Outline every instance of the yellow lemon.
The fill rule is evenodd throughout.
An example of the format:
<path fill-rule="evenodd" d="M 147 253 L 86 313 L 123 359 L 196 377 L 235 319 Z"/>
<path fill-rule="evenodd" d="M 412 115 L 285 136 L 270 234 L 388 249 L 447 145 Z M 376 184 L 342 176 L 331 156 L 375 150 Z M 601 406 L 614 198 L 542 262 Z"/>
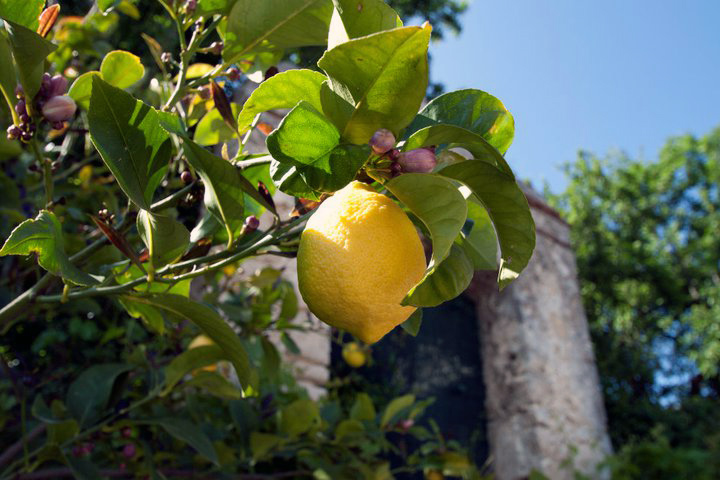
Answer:
<path fill-rule="evenodd" d="M 409 218 L 395 202 L 362 183 L 355 181 L 337 192 L 320 206 L 308 222 L 301 238 L 298 254 L 298 271 L 299 289 L 310 310 L 322 321 L 351 333 L 366 343 L 375 343 L 395 327 L 407 319 L 414 311 L 416 307 L 399 305 L 408 290 L 422 278 L 426 267 L 424 252 L 418 233 Z"/>
<path fill-rule="evenodd" d="M 359 368 L 363 366 L 366 362 L 366 355 L 362 348 L 355 342 L 351 342 L 344 345 L 342 352 L 342 356 L 348 365 L 354 368 Z"/>

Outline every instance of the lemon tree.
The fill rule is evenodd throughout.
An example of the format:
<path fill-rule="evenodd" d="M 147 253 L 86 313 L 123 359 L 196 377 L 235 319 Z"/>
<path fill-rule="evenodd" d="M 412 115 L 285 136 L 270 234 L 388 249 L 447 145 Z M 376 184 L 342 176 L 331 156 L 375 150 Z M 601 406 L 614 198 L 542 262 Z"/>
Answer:
<path fill-rule="evenodd" d="M 534 224 L 525 198 L 503 156 L 514 136 L 514 119 L 497 97 L 472 88 L 442 95 L 422 106 L 428 87 L 428 51 L 432 25 L 405 26 L 395 11 L 380 0 L 193 0 L 153 3 L 157 35 L 142 33 L 147 52 L 130 52 L 102 43 L 125 18 L 141 22 L 143 9 L 136 0 L 99 0 L 86 17 L 63 16 L 57 4 L 46 9 L 44 0 L 0 3 L 0 120 L 8 133 L 0 143 L 0 158 L 9 160 L 0 175 L 3 188 L 0 255 L 4 274 L 0 332 L 18 334 L 36 324 L 71 315 L 72 334 L 123 348 L 98 348 L 100 363 L 93 361 L 74 381 L 67 395 L 48 406 L 38 393 L 32 415 L 49 434 L 46 445 L 30 452 L 23 432 L 23 459 L 6 466 L 3 476 L 27 473 L 46 462 L 60 462 L 76 476 L 98 479 L 83 441 L 100 432 L 144 429 L 155 438 L 171 438 L 195 451 L 211 477 L 223 468 L 245 470 L 314 440 L 315 457 L 298 459 L 297 467 L 317 478 L 350 478 L 329 459 L 338 454 L 366 478 L 384 478 L 392 472 L 379 455 L 392 449 L 385 439 L 399 420 L 413 420 L 426 405 L 405 395 L 379 413 L 362 397 L 356 406 L 319 407 L 284 376 L 278 343 L 297 354 L 291 333 L 300 328 L 295 287 L 276 270 L 266 269 L 238 280 L 243 260 L 262 255 L 297 256 L 299 292 L 317 318 L 355 335 L 360 342 L 375 343 L 399 324 L 412 335 L 421 327 L 422 308 L 441 304 L 465 291 L 476 269 L 497 270 L 499 289 L 511 283 L 527 265 L 535 244 Z M 196 409 L 194 418 L 181 413 L 195 405 L 182 397 L 185 391 L 209 394 L 233 404 L 234 433 L 212 425 L 205 408 Z M 162 457 L 138 439 L 122 455 L 145 474 L 152 475 Z M 310 47 L 325 49 L 315 66 L 279 72 L 277 65 Z M 416 470 L 443 471 L 443 461 L 421 453 L 406 462 Z M 411 433 L 430 445 L 425 452 L 449 451 L 440 436 L 418 428 Z M 296 198 L 293 214 L 277 209 L 272 196 L 279 191 Z M 359 367 L 367 360 L 365 344 L 348 349 L 347 361 Z M 43 332 L 35 350 L 45 352 L 64 337 Z M 27 395 L 15 384 L 22 411 L 21 431 L 26 433 Z M 249 152 L 250 135 L 265 139 L 266 150 Z M 161 44 L 176 29 L 177 51 Z M 257 84 L 247 99 L 237 92 L 248 82 Z M 187 347 L 187 328 L 204 340 Z M 375 439 L 376 450 L 355 450 L 368 439 Z M 287 111 L 275 127 L 269 111 Z M 227 376 L 212 368 L 215 364 L 232 366 Z"/>

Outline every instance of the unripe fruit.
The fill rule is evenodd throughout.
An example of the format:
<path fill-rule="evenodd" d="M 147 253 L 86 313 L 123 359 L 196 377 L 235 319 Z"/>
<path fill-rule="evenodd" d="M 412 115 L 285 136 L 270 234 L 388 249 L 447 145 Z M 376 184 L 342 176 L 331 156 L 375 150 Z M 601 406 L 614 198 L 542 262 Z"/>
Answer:
<path fill-rule="evenodd" d="M 399 153 L 398 162 L 404 173 L 428 173 L 432 171 L 437 164 L 435 153 L 429 149 L 423 148 L 419 148 L 404 152 Z"/>
<path fill-rule="evenodd" d="M 59 96 L 56 96 L 47 101 L 43 106 L 42 109 L 43 116 L 50 122 L 62 122 L 71 119 L 75 113 L 77 108 L 74 100 L 70 97 L 66 95 Z"/>
<path fill-rule="evenodd" d="M 378 129 L 373 135 L 369 143 L 373 151 L 377 155 L 383 155 L 394 147 L 396 140 L 394 134 L 390 130 L 384 129 Z"/>
<path fill-rule="evenodd" d="M 193 181 L 193 177 L 190 171 L 186 170 L 182 172 L 180 177 L 182 182 L 186 184 L 188 184 L 192 182 Z"/>
<path fill-rule="evenodd" d="M 355 342 L 351 342 L 346 344 L 343 348 L 342 353 L 343 358 L 350 367 L 354 368 L 359 368 L 363 366 L 366 362 L 366 354 L 359 345 Z"/>

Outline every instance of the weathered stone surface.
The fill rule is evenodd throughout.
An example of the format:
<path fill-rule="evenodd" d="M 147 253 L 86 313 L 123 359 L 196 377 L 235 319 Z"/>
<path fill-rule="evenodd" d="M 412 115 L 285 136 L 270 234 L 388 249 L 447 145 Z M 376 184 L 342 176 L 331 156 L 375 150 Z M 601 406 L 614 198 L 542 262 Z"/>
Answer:
<path fill-rule="evenodd" d="M 606 429 L 606 418 L 586 319 L 580 297 L 574 253 L 570 250 L 568 226 L 532 193 L 528 193 L 538 233 L 536 250 L 530 263 L 519 279 L 501 293 L 497 291 L 494 275 L 477 275 L 475 289 L 478 302 L 489 436 L 495 472 L 499 480 L 513 480 L 527 477 L 533 468 L 553 479 L 572 479 L 574 468 L 593 478 L 604 478 L 595 468 L 612 451 Z"/>

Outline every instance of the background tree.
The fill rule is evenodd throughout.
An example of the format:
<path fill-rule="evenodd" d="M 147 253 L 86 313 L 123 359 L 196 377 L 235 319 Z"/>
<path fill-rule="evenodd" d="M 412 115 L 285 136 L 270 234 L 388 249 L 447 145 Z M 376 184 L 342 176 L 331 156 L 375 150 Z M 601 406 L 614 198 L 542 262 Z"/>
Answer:
<path fill-rule="evenodd" d="M 720 410 L 717 405 L 720 399 L 720 276 L 720 128 L 699 139 L 690 135 L 670 139 L 654 163 L 616 153 L 602 159 L 583 151 L 575 162 L 565 167 L 570 184 L 564 193 L 552 198 L 571 225 L 572 238 L 577 257 L 583 297 L 591 329 L 608 414 L 610 433 L 615 449 L 620 451 L 615 469 L 619 478 L 648 478 L 648 472 L 655 472 L 665 478 L 716 478 L 720 471 Z"/>

